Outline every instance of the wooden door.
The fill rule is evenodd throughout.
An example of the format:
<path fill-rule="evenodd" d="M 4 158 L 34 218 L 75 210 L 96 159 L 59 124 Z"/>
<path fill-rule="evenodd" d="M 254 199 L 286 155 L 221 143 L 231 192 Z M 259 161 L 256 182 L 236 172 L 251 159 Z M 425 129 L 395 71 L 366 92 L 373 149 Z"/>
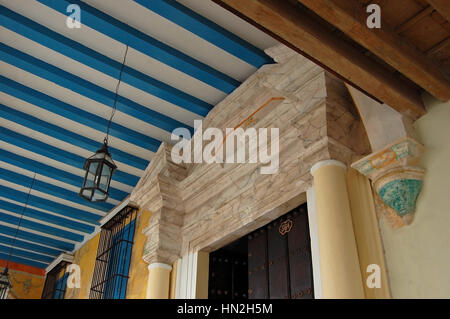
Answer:
<path fill-rule="evenodd" d="M 296 299 L 302 299 L 313 298 L 313 284 L 308 219 L 306 205 L 302 205 L 278 219 L 231 244 L 210 254 L 209 289 L 209 299 L 285 299 L 289 298 Z"/>
<path fill-rule="evenodd" d="M 248 268 L 249 299 L 269 298 L 276 299 L 306 299 L 313 298 L 313 285 L 309 229 L 306 205 L 302 205 L 278 219 L 248 236 Z"/>

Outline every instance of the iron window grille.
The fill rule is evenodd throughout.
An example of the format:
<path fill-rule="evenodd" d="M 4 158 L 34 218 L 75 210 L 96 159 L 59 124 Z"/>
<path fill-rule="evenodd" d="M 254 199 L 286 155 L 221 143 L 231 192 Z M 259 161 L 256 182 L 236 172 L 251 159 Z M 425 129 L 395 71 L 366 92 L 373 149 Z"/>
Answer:
<path fill-rule="evenodd" d="M 126 291 L 129 275 L 128 277 L 135 230 L 135 222 L 137 214 L 137 208 L 131 206 L 127 206 L 109 220 L 106 224 L 102 226 L 96 260 L 92 281 L 90 295 L 90 299 L 124 299 L 126 295 Z"/>
<path fill-rule="evenodd" d="M 67 266 L 72 263 L 64 260 L 59 263 L 51 270 L 47 274 L 42 294 L 41 299 L 64 299 L 67 285 L 67 280 L 69 273 L 66 272 Z"/>

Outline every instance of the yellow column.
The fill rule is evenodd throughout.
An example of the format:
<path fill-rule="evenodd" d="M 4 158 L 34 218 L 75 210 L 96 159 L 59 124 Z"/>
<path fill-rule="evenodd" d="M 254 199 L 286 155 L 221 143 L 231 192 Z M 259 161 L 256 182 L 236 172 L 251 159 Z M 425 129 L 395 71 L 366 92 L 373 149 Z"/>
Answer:
<path fill-rule="evenodd" d="M 364 293 L 353 227 L 346 181 L 346 165 L 341 162 L 334 160 L 327 160 L 317 163 L 312 167 L 311 172 L 314 178 L 314 184 L 316 203 L 319 244 L 320 267 L 322 286 L 322 298 L 364 298 Z"/>
<path fill-rule="evenodd" d="M 169 297 L 170 281 L 170 277 L 172 266 L 162 263 L 153 263 L 148 266 L 149 273 L 147 287 L 147 299 L 168 299 Z"/>
<path fill-rule="evenodd" d="M 365 295 L 367 299 L 380 299 L 391 298 L 390 294 L 384 257 L 383 247 L 377 220 L 372 192 L 369 179 L 354 169 L 349 169 L 347 176 L 347 184 L 356 241 L 362 278 L 363 278 Z M 371 287 L 366 284 L 368 278 L 371 273 L 367 271 L 369 265 L 377 265 L 380 269 L 380 287 Z"/>

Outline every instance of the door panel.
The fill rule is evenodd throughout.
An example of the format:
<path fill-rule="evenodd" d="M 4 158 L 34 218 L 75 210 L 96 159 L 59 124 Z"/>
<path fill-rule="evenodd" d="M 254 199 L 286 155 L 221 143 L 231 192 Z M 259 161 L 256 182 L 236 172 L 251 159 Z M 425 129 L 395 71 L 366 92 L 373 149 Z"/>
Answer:
<path fill-rule="evenodd" d="M 269 299 L 267 264 L 267 233 L 265 229 L 261 229 L 248 236 L 248 280 L 249 284 L 248 295 L 249 299 Z"/>
<path fill-rule="evenodd" d="M 310 299 L 313 297 L 312 280 L 312 272 L 308 223 L 306 210 L 301 208 L 300 210 L 294 211 L 292 215 L 293 225 L 291 231 L 287 234 L 288 238 L 290 272 L 290 290 L 292 299 Z"/>
<path fill-rule="evenodd" d="M 289 284 L 289 271 L 287 245 L 287 235 L 281 235 L 279 231 L 280 220 L 268 225 L 268 255 L 269 277 L 269 295 L 271 299 L 286 299 L 290 297 Z"/>

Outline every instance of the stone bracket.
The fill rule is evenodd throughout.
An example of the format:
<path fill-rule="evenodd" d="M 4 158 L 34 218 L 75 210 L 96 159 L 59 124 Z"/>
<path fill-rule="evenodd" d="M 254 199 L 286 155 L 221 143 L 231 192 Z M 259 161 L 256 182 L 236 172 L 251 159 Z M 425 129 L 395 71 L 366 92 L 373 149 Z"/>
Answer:
<path fill-rule="evenodd" d="M 365 157 L 352 164 L 352 167 L 364 175 L 371 179 L 373 187 L 383 204 L 390 209 L 394 210 L 398 217 L 402 218 L 405 224 L 409 224 L 412 220 L 413 214 L 415 211 L 417 199 L 422 187 L 425 171 L 419 164 L 421 154 L 423 153 L 423 145 L 410 137 L 406 136 L 380 150 Z"/>

